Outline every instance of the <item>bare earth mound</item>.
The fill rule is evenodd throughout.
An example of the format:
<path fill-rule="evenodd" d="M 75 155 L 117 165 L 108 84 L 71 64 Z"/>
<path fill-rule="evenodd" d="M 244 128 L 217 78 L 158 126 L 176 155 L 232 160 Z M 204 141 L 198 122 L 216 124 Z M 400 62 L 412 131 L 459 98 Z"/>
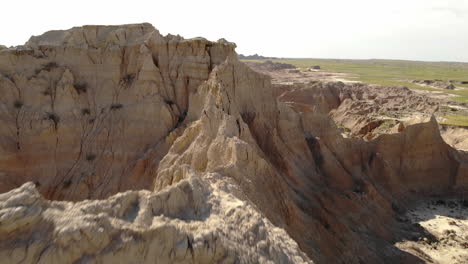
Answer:
<path fill-rule="evenodd" d="M 396 133 L 367 138 L 345 137 L 329 115 L 332 110 L 339 117 L 341 105 L 360 94 L 353 94 L 342 84 L 316 83 L 294 88 L 272 85 L 269 77 L 254 71 L 236 59 L 235 45 L 224 40 L 213 42 L 200 38 L 186 40 L 179 36 L 163 36 L 149 24 L 119 26 L 85 26 L 63 31 L 52 31 L 31 39 L 24 46 L 0 50 L 1 125 L 0 130 L 0 192 L 0 233 L 0 262 L 54 263 L 248 263 L 419 263 L 427 260 L 393 245 L 406 237 L 397 218 L 410 202 L 429 194 L 456 194 L 468 188 L 468 156 L 443 142 L 435 117 L 401 128 Z M 414 104 L 430 111 L 426 100 Z M 362 104 L 361 111 L 373 109 Z"/>

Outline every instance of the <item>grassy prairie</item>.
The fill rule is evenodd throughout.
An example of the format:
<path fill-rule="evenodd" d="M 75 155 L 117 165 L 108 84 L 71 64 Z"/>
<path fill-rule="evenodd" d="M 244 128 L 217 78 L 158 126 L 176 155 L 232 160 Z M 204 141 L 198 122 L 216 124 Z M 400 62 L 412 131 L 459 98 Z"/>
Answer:
<path fill-rule="evenodd" d="M 300 68 L 308 68 L 315 65 L 319 65 L 323 71 L 343 73 L 348 73 L 352 74 L 351 80 L 355 80 L 367 83 L 390 86 L 406 86 L 413 89 L 435 91 L 439 91 L 455 95 L 454 100 L 462 102 L 468 102 L 468 89 L 449 90 L 424 87 L 411 83 L 412 80 L 436 79 L 447 81 L 451 80 L 460 81 L 468 81 L 468 63 L 446 62 L 425 62 L 413 61 L 391 60 L 350 60 L 328 59 L 278 59 L 272 61 L 292 64 Z M 468 88 L 468 85 L 455 84 L 459 86 Z"/>
<path fill-rule="evenodd" d="M 460 115 L 450 114 L 445 116 L 445 120 L 442 122 L 441 123 L 443 124 L 461 126 L 468 127 L 468 116 L 464 115 Z"/>

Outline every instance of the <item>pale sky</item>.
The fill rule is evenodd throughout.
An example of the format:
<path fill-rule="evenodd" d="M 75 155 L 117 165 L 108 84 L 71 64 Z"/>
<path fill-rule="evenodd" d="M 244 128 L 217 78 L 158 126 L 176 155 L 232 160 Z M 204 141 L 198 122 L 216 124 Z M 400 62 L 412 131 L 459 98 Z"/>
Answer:
<path fill-rule="evenodd" d="M 56 29 L 66 29 L 76 26 L 92 24 L 121 24 L 149 22 L 163 33 L 179 34 L 187 38 L 201 36 L 211 40 L 224 38 L 237 44 L 237 52 L 249 55 L 255 53 L 266 56 L 287 57 L 362 59 L 376 58 L 443 61 L 468 61 L 468 0 L 290 0 L 286 1 L 264 0 L 240 0 L 236 1 L 212 0 L 149 0 L 79 0 L 75 1 L 57 0 L 2 0 L 0 6 L 2 10 L 0 17 L 0 43 L 7 46 L 24 44 L 31 35 L 39 35 L 46 31 Z"/>

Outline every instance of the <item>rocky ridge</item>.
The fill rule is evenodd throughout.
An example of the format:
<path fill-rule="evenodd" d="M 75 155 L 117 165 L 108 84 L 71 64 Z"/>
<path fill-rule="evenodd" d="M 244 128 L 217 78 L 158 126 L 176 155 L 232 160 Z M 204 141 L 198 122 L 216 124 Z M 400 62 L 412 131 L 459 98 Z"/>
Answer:
<path fill-rule="evenodd" d="M 395 215 L 405 208 L 406 202 L 426 194 L 453 192 L 468 187 L 468 157 L 445 143 L 440 135 L 436 120 L 405 127 L 398 133 L 381 136 L 368 142 L 355 138 L 344 138 L 328 114 L 342 94 L 329 85 L 306 100 L 303 96 L 276 99 L 281 88 L 272 85 L 269 77 L 253 71 L 237 59 L 233 44 L 226 41 L 210 42 L 202 38 L 186 40 L 178 36 L 161 36 L 150 24 L 120 26 L 87 26 L 66 31 L 53 31 L 31 39 L 25 46 L 0 51 L 0 88 L 6 96 L 1 98 L 0 163 L 0 191 L 11 191 L 0 195 L 0 251 L 1 259 L 54 263 L 128 261 L 148 262 L 157 259 L 162 263 L 243 263 L 262 262 L 281 263 L 334 262 L 357 263 L 414 263 L 422 260 L 393 246 L 393 242 L 401 237 Z M 76 201 L 47 201 L 39 193 L 47 199 Z"/>
<path fill-rule="evenodd" d="M 405 87 L 393 87 L 377 86 L 359 83 L 323 82 L 314 81 L 305 83 L 295 83 L 291 85 L 277 84 L 280 100 L 296 107 L 308 107 L 314 111 L 329 115 L 334 121 L 345 137 L 356 137 L 371 140 L 383 134 L 399 133 L 407 126 L 424 122 L 434 116 L 439 122 L 443 122 L 448 114 L 467 114 L 468 105 L 429 97 L 411 90 Z M 439 129 L 445 141 L 452 146 L 461 150 L 468 150 L 467 138 L 468 130 L 463 127 L 457 127 L 446 125 L 439 125 Z"/>

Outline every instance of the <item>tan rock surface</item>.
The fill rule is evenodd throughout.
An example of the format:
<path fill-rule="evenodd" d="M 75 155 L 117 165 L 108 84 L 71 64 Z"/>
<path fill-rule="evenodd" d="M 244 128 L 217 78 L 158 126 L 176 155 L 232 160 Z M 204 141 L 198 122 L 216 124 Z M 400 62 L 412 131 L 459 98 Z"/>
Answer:
<path fill-rule="evenodd" d="M 444 139 L 448 144 L 457 149 L 468 151 L 468 128 L 466 127 L 461 127 L 445 126 L 445 125 L 441 127 L 441 134 Z"/>
<path fill-rule="evenodd" d="M 312 263 L 285 231 L 275 227 L 258 213 L 254 206 L 243 198 L 239 199 L 232 193 L 240 193 L 237 187 L 219 175 L 211 174 L 203 179 L 196 177 L 182 181 L 156 194 L 148 191 L 129 191 L 112 196 L 105 200 L 86 200 L 79 203 L 46 201 L 39 195 L 33 183 L 28 183 L 17 189 L 0 195 L 0 263 L 155 263 L 236 263 Z"/>
<path fill-rule="evenodd" d="M 423 259 L 429 263 L 452 264 L 457 264 L 468 263 L 468 201 L 463 199 L 463 196 L 456 199 L 429 199 L 408 210 L 405 216 L 411 224 L 420 226 L 427 230 L 426 234 L 420 236 L 415 239 L 401 241 L 396 244 L 401 249 L 416 255 Z"/>
<path fill-rule="evenodd" d="M 201 39 L 186 40 L 178 36 L 162 36 L 149 24 L 121 26 L 87 26 L 66 31 L 53 31 L 31 39 L 26 46 L 0 52 L 1 93 L 0 164 L 0 191 L 11 191 L 0 196 L 0 252 L 8 260 L 23 259 L 27 262 L 67 263 L 84 262 L 110 263 L 116 261 L 202 263 L 308 263 L 416 263 L 422 260 L 393 246 L 400 235 L 395 217 L 406 202 L 426 194 L 442 193 L 468 187 L 468 157 L 447 145 L 441 137 L 435 119 L 406 127 L 398 133 L 382 136 L 367 142 L 357 138 L 343 138 L 328 112 L 352 96 L 334 85 L 316 84 L 321 93 L 299 92 L 276 100 L 281 88 L 272 85 L 269 77 L 256 72 L 237 60 L 233 44 L 221 39 L 216 43 Z M 103 199 L 78 202 L 50 201 L 41 198 L 31 183 L 23 185 L 27 181 L 34 181 L 46 199 L 62 200 Z M 142 189 L 154 191 L 133 191 L 115 194 L 122 191 Z"/>
<path fill-rule="evenodd" d="M 52 31 L 30 39 L 23 48 L 0 52 L 1 125 L 0 132 L 0 192 L 19 186 L 26 181 L 35 181 L 40 191 L 48 198 L 75 200 L 86 198 L 101 198 L 122 190 L 148 188 L 153 180 L 151 171 L 156 170 L 159 161 L 170 147 L 164 139 L 174 128 L 182 123 L 187 111 L 188 97 L 207 78 L 211 69 L 233 52 L 234 46 L 228 42 L 213 43 L 202 39 L 186 40 L 178 36 L 163 37 L 149 24 L 123 26 L 87 26 L 66 31 Z"/>
<path fill-rule="evenodd" d="M 442 101 L 433 99 L 416 93 L 405 87 L 391 87 L 373 86 L 365 84 L 346 84 L 339 82 L 330 82 L 326 83 L 318 82 L 312 82 L 305 84 L 285 85 L 279 86 L 283 92 L 279 98 L 282 102 L 287 102 L 296 107 L 307 107 L 314 111 L 330 115 L 335 122 L 348 132 L 351 136 L 372 139 L 382 134 L 397 133 L 409 125 L 423 122 L 429 118 L 438 111 L 442 104 Z"/>

